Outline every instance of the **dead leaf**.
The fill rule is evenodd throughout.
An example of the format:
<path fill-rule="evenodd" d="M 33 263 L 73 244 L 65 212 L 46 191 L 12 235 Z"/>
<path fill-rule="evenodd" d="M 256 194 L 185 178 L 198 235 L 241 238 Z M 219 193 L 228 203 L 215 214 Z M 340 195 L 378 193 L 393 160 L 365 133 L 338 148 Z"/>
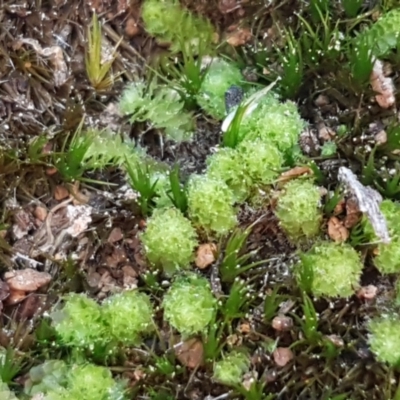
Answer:
<path fill-rule="evenodd" d="M 129 265 L 125 265 L 122 267 L 123 277 L 123 284 L 125 288 L 128 288 L 133 289 L 137 287 L 138 280 L 137 279 L 138 274 L 137 273 L 133 267 Z"/>
<path fill-rule="evenodd" d="M 174 350 L 178 359 L 183 365 L 191 369 L 194 369 L 200 366 L 203 362 L 204 354 L 203 344 L 200 339 L 193 338 L 183 342 L 183 343 Z"/>
<path fill-rule="evenodd" d="M 252 35 L 251 31 L 247 28 L 238 28 L 231 32 L 227 35 L 226 42 L 230 45 L 234 47 L 236 47 L 244 45 L 250 41 L 252 37 Z"/>
<path fill-rule="evenodd" d="M 61 185 L 57 185 L 55 188 L 54 193 L 54 199 L 58 201 L 65 199 L 69 197 L 69 192 L 65 187 Z"/>
<path fill-rule="evenodd" d="M 115 243 L 123 239 L 123 234 L 121 229 L 117 227 L 113 228 L 108 237 L 107 241 L 111 244 Z"/>
<path fill-rule="evenodd" d="M 10 293 L 10 296 L 6 299 L 6 303 L 9 305 L 14 305 L 19 303 L 25 299 L 27 295 L 27 292 L 23 291 L 16 290 L 12 290 Z"/>
<path fill-rule="evenodd" d="M 200 269 L 204 269 L 211 265 L 215 260 L 215 255 L 217 248 L 215 244 L 213 243 L 207 243 L 205 244 L 201 244 L 197 249 L 195 262 L 196 266 Z"/>
<path fill-rule="evenodd" d="M 279 347 L 278 346 L 273 353 L 273 357 L 276 365 L 280 367 L 284 367 L 285 366 L 294 358 L 294 354 L 290 348 Z"/>
<path fill-rule="evenodd" d="M 349 231 L 337 217 L 331 217 L 328 222 L 328 234 L 330 238 L 336 242 L 343 242 L 347 240 L 349 236 Z"/>
<path fill-rule="evenodd" d="M 387 109 L 391 107 L 395 104 L 395 87 L 391 78 L 385 77 L 384 70 L 384 66 L 381 60 L 376 60 L 374 64 L 372 72 L 370 76 L 370 83 L 372 88 L 376 93 L 375 98 L 377 102 L 381 108 Z"/>
<path fill-rule="evenodd" d="M 308 167 L 302 166 L 297 166 L 281 174 L 279 178 L 278 179 L 279 182 L 283 182 L 291 180 L 303 175 L 309 174 L 312 175 L 313 173 L 312 169 Z"/>
<path fill-rule="evenodd" d="M 41 272 L 30 268 L 26 268 L 26 269 L 10 271 L 5 273 L 4 278 L 10 288 L 10 292 L 16 291 L 33 292 L 46 285 L 50 282 L 52 278 L 50 274 L 46 272 Z"/>
<path fill-rule="evenodd" d="M 360 212 L 358 204 L 356 200 L 351 198 L 349 198 L 346 202 L 346 216 L 344 220 L 344 225 L 347 229 L 351 229 L 353 227 L 360 221 L 362 217 L 362 213 Z"/>

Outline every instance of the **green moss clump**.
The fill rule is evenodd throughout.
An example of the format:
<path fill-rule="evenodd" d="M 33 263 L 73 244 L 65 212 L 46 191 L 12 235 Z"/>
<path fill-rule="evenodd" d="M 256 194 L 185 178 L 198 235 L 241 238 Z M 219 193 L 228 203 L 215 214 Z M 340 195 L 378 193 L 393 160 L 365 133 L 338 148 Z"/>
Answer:
<path fill-rule="evenodd" d="M 321 196 L 318 187 L 314 185 L 311 181 L 301 179 L 297 179 L 287 183 L 284 187 L 283 191 L 279 198 L 276 210 L 276 214 L 280 221 L 281 225 L 291 239 L 295 241 L 316 236 L 319 233 L 322 216 L 320 205 Z"/>
<path fill-rule="evenodd" d="M 331 242 L 323 242 L 314 245 L 310 251 L 300 254 L 301 261 L 296 266 L 295 273 L 300 285 L 304 285 L 306 280 L 308 283 L 308 288 L 314 296 L 345 297 L 350 297 L 359 286 L 359 280 L 363 269 L 363 265 L 357 252 L 349 244 L 339 244 Z"/>
<path fill-rule="evenodd" d="M 214 34 L 214 29 L 208 20 L 196 15 L 183 7 L 178 0 L 145 0 L 142 6 L 142 11 L 141 15 L 144 22 L 146 31 L 151 35 L 155 36 L 160 42 L 171 43 L 171 51 L 176 52 L 185 51 L 185 46 L 192 46 L 194 50 L 198 48 L 200 43 L 207 44 L 211 47 Z"/>
<path fill-rule="evenodd" d="M 18 400 L 18 399 L 14 393 L 9 389 L 8 385 L 0 380 L 0 399 L 5 400 Z"/>
<path fill-rule="evenodd" d="M 188 203 L 189 215 L 194 223 L 201 226 L 210 233 L 213 232 L 219 235 L 226 234 L 235 226 L 237 221 L 235 208 L 233 206 L 235 200 L 235 196 L 225 182 L 220 179 L 216 179 L 206 175 L 195 175 L 190 179 L 188 187 Z"/>
<path fill-rule="evenodd" d="M 399 27 L 400 25 L 400 9 L 395 9 L 383 14 L 376 23 L 375 23 L 369 28 L 360 33 L 358 37 L 356 38 L 357 42 L 365 44 L 370 48 L 375 56 L 379 58 L 384 56 L 399 45 L 400 41 Z"/>
<path fill-rule="evenodd" d="M 240 143 L 237 148 L 242 164 L 238 166 L 238 168 L 242 167 L 244 169 L 246 176 L 250 179 L 252 186 L 265 185 L 271 184 L 278 176 L 283 163 L 283 158 L 281 153 L 275 145 L 258 139 L 252 141 L 246 140 Z"/>
<path fill-rule="evenodd" d="M 213 319 L 216 307 L 216 300 L 213 295 L 208 280 L 193 273 L 184 276 L 180 276 L 174 281 L 163 300 L 164 317 L 171 325 L 185 337 L 187 337 L 204 331 Z"/>
<path fill-rule="evenodd" d="M 63 360 L 48 360 L 42 364 L 32 367 L 29 372 L 28 377 L 24 385 L 24 392 L 29 395 L 33 396 L 39 393 L 47 394 L 48 392 L 55 391 L 59 391 L 67 385 L 67 376 L 69 369 L 68 365 Z"/>
<path fill-rule="evenodd" d="M 379 243 L 377 246 L 377 254 L 374 258 L 374 264 L 382 274 L 396 273 L 400 272 L 400 204 L 396 202 L 386 199 L 380 205 L 380 209 L 386 220 L 391 239 L 391 242 L 387 244 L 383 243 Z M 368 219 L 364 217 L 365 226 L 364 231 L 369 240 L 374 241 L 378 241 L 379 239 L 376 235 Z"/>
<path fill-rule="evenodd" d="M 104 301 L 102 308 L 103 316 L 112 338 L 119 343 L 127 346 L 140 344 L 142 335 L 153 330 L 153 308 L 150 299 L 147 295 L 136 290 L 131 290 L 113 295 Z"/>
<path fill-rule="evenodd" d="M 227 355 L 221 360 L 216 362 L 214 366 L 214 372 L 213 379 L 216 381 L 229 386 L 239 386 L 242 382 L 243 376 L 249 369 L 250 365 L 250 361 L 248 356 L 243 353 L 235 351 Z"/>
<path fill-rule="evenodd" d="M 66 400 L 74 399 L 97 400 L 121 400 L 125 399 L 124 384 L 115 381 L 109 369 L 91 364 L 73 366 L 68 375 L 67 390 L 62 398 Z"/>
<path fill-rule="evenodd" d="M 225 93 L 232 85 L 236 85 L 240 86 L 243 80 L 242 75 L 238 67 L 233 64 L 221 59 L 215 59 L 209 64 L 208 69 L 201 86 L 200 91 L 196 98 L 199 105 L 207 114 L 218 120 L 222 120 L 226 116 L 225 97 Z"/>
<path fill-rule="evenodd" d="M 131 123 L 148 121 L 152 127 L 159 129 L 164 129 L 165 133 L 168 138 L 178 142 L 185 141 L 191 139 L 194 133 L 194 115 L 184 110 L 185 105 L 177 91 L 170 87 L 158 84 L 153 80 L 149 85 L 142 81 L 138 81 L 127 86 L 124 90 L 121 97 L 119 106 L 122 114 L 130 117 Z"/>
<path fill-rule="evenodd" d="M 399 333 L 400 329 L 400 320 L 392 316 L 384 316 L 371 320 L 368 326 L 370 334 L 369 337 L 369 343 L 371 351 L 374 353 L 378 361 L 386 363 L 397 368 L 400 364 L 400 337 Z"/>
<path fill-rule="evenodd" d="M 256 109 L 250 114 L 243 118 L 242 124 L 240 128 L 240 135 L 246 139 L 253 141 L 258 138 L 267 143 L 275 144 L 282 153 L 287 153 L 291 151 L 293 147 L 297 144 L 300 134 L 305 129 L 305 123 L 300 116 L 296 104 L 290 101 L 283 103 L 278 102 L 275 97 L 271 95 L 259 103 Z"/>
<path fill-rule="evenodd" d="M 68 346 L 79 348 L 93 349 L 94 347 L 104 345 L 109 339 L 106 326 L 103 319 L 100 305 L 83 294 L 72 293 L 66 296 L 64 306 L 62 310 L 53 312 L 51 315 L 54 327 L 61 342 Z"/>
<path fill-rule="evenodd" d="M 198 244 L 196 237 L 196 232 L 191 223 L 177 208 L 170 208 L 168 209 L 161 209 L 155 210 L 152 216 L 148 219 L 146 230 L 141 236 L 147 258 L 154 266 L 161 266 L 167 274 L 173 274 L 177 269 L 184 268 L 188 268 L 193 258 L 193 253 L 194 249 Z"/>
<path fill-rule="evenodd" d="M 241 203 L 247 198 L 250 185 L 251 187 L 251 182 L 245 171 L 239 152 L 235 149 L 226 147 L 217 150 L 219 151 L 207 158 L 207 175 L 212 178 L 224 181 L 233 193 L 235 202 Z"/>

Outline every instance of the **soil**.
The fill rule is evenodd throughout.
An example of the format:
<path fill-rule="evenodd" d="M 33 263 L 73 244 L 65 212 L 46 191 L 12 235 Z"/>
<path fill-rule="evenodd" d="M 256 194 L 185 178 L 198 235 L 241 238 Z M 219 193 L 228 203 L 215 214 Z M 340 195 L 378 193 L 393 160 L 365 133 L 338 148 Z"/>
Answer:
<path fill-rule="evenodd" d="M 3 303 L 0 346 L 13 348 L 28 361 L 15 378 L 16 392 L 20 391 L 30 366 L 43 362 L 49 354 L 57 358 L 57 350 L 39 345 L 35 335 L 47 312 L 59 299 L 60 295 L 74 291 L 83 291 L 100 301 L 117 290 L 144 286 L 142 276 L 149 268 L 142 250 L 138 234 L 144 230 L 146 223 L 134 201 L 124 175 L 116 168 L 86 175 L 108 184 L 67 183 L 48 162 L 34 162 L 26 150 L 35 138 L 45 135 L 43 153 L 60 149 L 68 133 L 75 131 L 84 116 L 87 126 L 116 128 L 134 140 L 143 129 L 141 125 L 133 127 L 114 110 L 125 84 L 146 73 L 146 65 L 167 49 L 146 34 L 140 19 L 140 0 L 131 0 L 81 2 L 76 0 L 26 1 L 5 0 L 0 7 L 0 195 L 2 218 L 0 226 L 0 262 L 1 268 L 0 299 Z M 375 360 L 368 347 L 366 323 L 392 295 L 394 281 L 377 273 L 367 256 L 362 286 L 373 285 L 379 293 L 379 297 L 355 296 L 346 300 L 314 300 L 319 320 L 319 329 L 339 353 L 331 358 L 321 346 L 299 345 L 288 355 L 288 348 L 303 337 L 302 328 L 294 316 L 303 317 L 301 294 L 295 287 L 289 271 L 297 256 L 296 249 L 285 236 L 270 205 L 259 207 L 246 205 L 239 211 L 240 226 L 245 227 L 257 221 L 247 242 L 247 251 L 254 251 L 253 261 L 269 260 L 245 274 L 244 278 L 251 286 L 251 306 L 246 316 L 235 321 L 232 331 L 225 339 L 232 346 L 245 346 L 252 355 L 252 368 L 265 385 L 264 392 L 278 399 L 384 399 L 387 393 L 395 393 L 398 374 Z M 310 135 L 303 144 L 326 176 L 324 187 L 335 188 L 339 166 L 347 166 L 359 175 L 366 147 L 373 143 L 376 131 L 370 125 L 380 123 L 386 128 L 386 121 L 396 115 L 396 109 L 384 110 L 370 101 L 371 92 L 362 97 L 343 92 L 343 84 L 332 84 L 335 77 L 318 73 L 307 77 L 296 98 L 302 117 L 309 122 Z M 223 399 L 230 389 L 212 381 L 212 365 L 197 366 L 196 358 L 177 357 L 184 367 L 182 373 L 172 377 L 143 374 L 150 362 L 138 349 L 128 349 L 125 363 L 113 365 L 115 372 L 120 366 L 135 393 L 131 398 L 148 399 L 148 388 L 167 393 L 178 399 Z M 238 23 L 261 36 L 273 26 L 275 16 L 292 18 L 302 2 L 294 1 L 270 2 L 221 0 L 217 2 L 185 0 L 187 7 L 211 19 L 223 35 Z M 142 144 L 151 156 L 171 166 L 179 164 L 184 177 L 204 171 L 206 158 L 221 141 L 219 123 L 200 115 L 197 122 L 197 132 L 192 142 L 179 144 L 167 141 L 161 147 L 157 132 L 150 131 L 144 136 Z M 91 21 L 93 10 L 102 17 L 102 27 L 111 48 L 123 37 L 113 69 L 122 76 L 112 87 L 98 97 L 87 80 L 85 66 L 86 30 Z M 323 127 L 335 129 L 345 123 L 359 125 L 359 135 L 341 143 L 337 155 L 328 159 L 321 158 L 319 148 L 323 142 L 319 136 Z M 48 273 L 52 282 L 40 283 L 38 288 L 19 291 L 10 299 L 5 274 L 11 270 L 24 271 L 29 269 L 43 273 L 33 279 L 45 279 Z M 263 320 L 263 300 L 276 289 L 284 300 L 275 314 L 295 319 L 294 326 L 281 332 Z M 272 354 L 266 350 L 275 341 L 281 350 Z M 201 347 L 196 343 L 189 343 L 195 355 Z M 170 335 L 159 316 L 160 330 Z M 200 271 L 212 280 L 212 270 Z M 398 87 L 398 74 L 393 73 L 394 82 Z M 72 199 L 69 193 L 75 193 L 79 199 Z M 59 57 L 55 62 L 50 53 Z M 71 214 L 71 203 L 76 214 Z"/>

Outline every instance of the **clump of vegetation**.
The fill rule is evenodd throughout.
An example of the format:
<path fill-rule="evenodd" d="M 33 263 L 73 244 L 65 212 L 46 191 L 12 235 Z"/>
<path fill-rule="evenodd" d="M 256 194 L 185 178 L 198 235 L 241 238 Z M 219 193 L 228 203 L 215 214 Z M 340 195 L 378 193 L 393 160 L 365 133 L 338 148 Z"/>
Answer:
<path fill-rule="evenodd" d="M 386 363 L 394 367 L 400 367 L 400 337 L 398 333 L 400 329 L 400 323 L 399 319 L 393 316 L 385 316 L 383 317 L 375 318 L 369 322 L 368 326 L 370 334 L 369 337 L 369 344 L 372 351 L 380 362 Z"/>
<path fill-rule="evenodd" d="M 216 309 L 216 300 L 213 295 L 208 280 L 193 273 L 178 277 L 163 298 L 164 317 L 170 324 L 185 337 L 204 332 L 213 319 Z"/>
<path fill-rule="evenodd" d="M 233 64 L 222 59 L 217 58 L 212 60 L 207 67 L 208 69 L 201 86 L 200 91 L 196 98 L 199 105 L 206 113 L 218 120 L 224 119 L 227 111 L 225 105 L 225 92 L 233 85 L 242 85 L 243 78 L 239 68 Z"/>
<path fill-rule="evenodd" d="M 297 144 L 300 134 L 305 127 L 305 123 L 300 116 L 296 104 L 290 101 L 282 103 L 277 100 L 272 94 L 264 97 L 258 104 L 256 108 L 242 119 L 240 130 L 240 136 L 248 140 L 254 140 L 259 139 L 264 142 L 268 143 L 275 144 L 281 152 L 286 153 L 290 151 Z"/>
<path fill-rule="evenodd" d="M 193 256 L 194 249 L 197 245 L 196 232 L 191 223 L 177 208 L 170 208 L 168 209 L 161 209 L 155 210 L 152 216 L 148 219 L 146 230 L 141 236 L 147 258 L 154 265 L 163 269 L 167 274 L 171 274 L 181 268 L 188 268 Z"/>
<path fill-rule="evenodd" d="M 395 273 L 400 271 L 400 204 L 391 200 L 387 199 L 380 204 L 380 208 L 386 220 L 391 238 L 391 243 L 378 243 L 374 259 L 374 263 L 375 265 L 381 273 L 386 274 Z M 368 238 L 373 241 L 377 241 L 378 239 L 369 221 L 365 217 L 365 233 Z"/>
<path fill-rule="evenodd" d="M 106 325 L 103 318 L 100 305 L 93 300 L 82 294 L 71 293 L 65 297 L 65 302 L 63 308 L 58 311 L 54 311 L 51 315 L 54 327 L 62 344 L 72 347 L 79 348 L 92 349 L 95 347 L 104 345 L 109 338 Z"/>
<path fill-rule="evenodd" d="M 356 41 L 372 50 L 373 54 L 377 57 L 381 57 L 387 55 L 389 51 L 398 47 L 400 42 L 398 27 L 400 23 L 400 10 L 394 9 L 382 15 L 370 28 L 366 29 L 359 34 Z"/>
<path fill-rule="evenodd" d="M 189 214 L 193 222 L 203 228 L 208 232 L 213 232 L 219 235 L 227 233 L 235 226 L 237 221 L 235 208 L 233 206 L 235 198 L 231 190 L 223 180 L 210 177 L 206 175 L 196 175 L 191 178 L 188 187 L 188 204 Z"/>
<path fill-rule="evenodd" d="M 242 352 L 236 351 L 232 351 L 214 364 L 214 370 L 213 379 L 218 382 L 224 384 L 228 386 L 237 386 L 241 384 L 243 379 L 244 374 L 249 371 L 250 364 L 250 360 L 248 356 Z"/>
<path fill-rule="evenodd" d="M 283 163 L 283 158 L 281 152 L 272 144 L 263 142 L 259 140 L 253 141 L 243 141 L 234 149 L 228 147 L 219 149 L 217 153 L 208 158 L 208 162 L 207 175 L 224 181 L 232 191 L 237 202 L 243 202 L 251 193 L 252 189 L 259 186 L 271 184 L 278 175 Z"/>
<path fill-rule="evenodd" d="M 308 239 L 314 237 L 319 234 L 322 217 L 321 206 L 320 208 L 321 195 L 318 187 L 308 180 L 297 179 L 287 183 L 284 187 L 282 192 L 279 197 L 276 212 L 281 225 L 292 240 L 297 241 L 304 238 Z"/>
<path fill-rule="evenodd" d="M 248 176 L 245 172 L 242 165 L 241 156 L 237 150 L 229 147 L 222 147 L 224 148 L 219 148 L 217 152 L 207 158 L 207 175 L 212 178 L 224 181 L 231 190 L 234 196 L 235 202 L 243 202 L 248 195 L 248 189 L 250 185 L 250 180 Z"/>
<path fill-rule="evenodd" d="M 48 392 L 57 391 L 66 386 L 67 382 L 67 375 L 70 367 L 62 360 L 47 360 L 45 363 L 32 367 L 29 371 L 28 378 L 25 383 L 24 392 L 29 395 L 33 396 L 39 393 L 47 394 Z"/>
<path fill-rule="evenodd" d="M 98 366 L 91 364 L 84 364 L 82 365 L 73 365 L 70 369 L 67 375 L 67 379 L 65 387 L 60 387 L 53 391 L 49 391 L 46 395 L 46 400 L 65 400 L 74 399 L 97 400 L 122 400 L 126 398 L 125 393 L 125 382 L 115 382 L 109 369 L 105 367 Z"/>
<path fill-rule="evenodd" d="M 120 109 L 122 114 L 130 117 L 131 123 L 148 121 L 150 123 L 150 127 L 164 130 L 167 137 L 178 142 L 188 140 L 193 136 L 194 130 L 194 116 L 189 112 L 184 109 L 185 105 L 178 91 L 166 85 L 159 84 L 152 80 L 148 86 L 144 81 L 139 81 L 129 85 L 123 92 L 120 101 Z"/>
<path fill-rule="evenodd" d="M 300 254 L 300 262 L 297 264 L 295 273 L 299 282 L 303 289 L 311 292 L 316 297 L 326 296 L 331 297 L 350 297 L 359 286 L 359 280 L 363 269 L 363 265 L 358 254 L 354 248 L 347 244 L 339 244 L 332 242 L 322 242 L 314 245 L 308 252 Z"/>
<path fill-rule="evenodd" d="M 201 43 L 207 43 L 211 46 L 214 34 L 214 29 L 208 20 L 192 13 L 188 10 L 182 7 L 178 0 L 145 0 L 142 6 L 142 11 L 141 15 L 145 24 L 146 30 L 149 34 L 155 36 L 160 42 L 169 43 L 172 52 L 187 51 L 187 45 L 197 49 Z"/>
<path fill-rule="evenodd" d="M 18 400 L 18 399 L 15 394 L 11 391 L 6 383 L 0 381 L 0 398 L 6 400 Z"/>
<path fill-rule="evenodd" d="M 237 150 L 239 153 L 242 167 L 246 175 L 250 180 L 252 186 L 267 185 L 271 184 L 280 172 L 283 162 L 283 158 L 281 153 L 275 145 L 271 143 L 265 142 L 259 139 L 250 141 L 248 140 L 243 141 L 238 145 Z"/>
<path fill-rule="evenodd" d="M 153 308 L 150 299 L 145 293 L 141 293 L 137 290 L 130 290 L 113 295 L 106 299 L 102 305 L 102 311 L 104 320 L 106 324 L 110 336 L 117 342 L 127 346 L 140 344 L 142 335 L 153 330 Z"/>

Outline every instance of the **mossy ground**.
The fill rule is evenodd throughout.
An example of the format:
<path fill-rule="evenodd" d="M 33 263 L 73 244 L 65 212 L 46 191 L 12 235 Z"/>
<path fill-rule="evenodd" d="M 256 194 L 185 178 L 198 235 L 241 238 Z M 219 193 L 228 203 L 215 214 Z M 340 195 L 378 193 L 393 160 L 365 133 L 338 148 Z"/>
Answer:
<path fill-rule="evenodd" d="M 145 225 L 137 207 L 120 191 L 125 182 L 117 167 L 85 175 L 108 184 L 80 183 L 79 192 L 92 210 L 90 226 L 80 237 L 63 241 L 65 212 L 62 207 L 53 217 L 50 228 L 39 238 L 36 208 L 52 209 L 62 201 L 57 195 L 62 187 L 72 190 L 71 185 L 54 172 L 48 159 L 42 156 L 35 160 L 28 153 L 32 140 L 45 133 L 48 138 L 43 144 L 47 152 L 59 151 L 67 133 L 75 130 L 84 116 L 87 124 L 99 127 L 113 126 L 135 138 L 143 131 L 144 125 L 132 127 L 112 111 L 126 82 L 143 75 L 146 65 L 166 50 L 147 35 L 140 22 L 140 0 L 111 2 L 96 0 L 90 3 L 74 1 L 16 3 L 12 1 L 3 2 L 0 9 L 0 148 L 0 181 L 1 213 L 0 260 L 2 274 L 11 268 L 22 269 L 32 266 L 27 259 L 13 257 L 17 251 L 39 262 L 38 269 L 52 273 L 51 287 L 42 293 L 34 293 L 16 305 L 4 304 L 0 337 L 0 345 L 14 349 L 16 362 L 21 359 L 21 367 L 12 380 L 12 387 L 19 396 L 29 368 L 50 358 L 68 358 L 68 352 L 53 345 L 52 332 L 46 329 L 44 314 L 62 294 L 72 291 L 84 291 L 94 298 L 103 299 L 117 288 L 129 285 L 145 287 L 144 274 L 149 268 L 142 252 L 139 236 Z M 305 337 L 303 300 L 300 291 L 288 272 L 295 256 L 295 249 L 282 231 L 269 205 L 258 207 L 244 205 L 239 214 L 240 225 L 246 227 L 262 216 L 247 240 L 247 251 L 257 250 L 254 260 L 271 260 L 243 274 L 251 294 L 240 318 L 235 319 L 219 338 L 226 348 L 244 346 L 252 355 L 252 366 L 264 386 L 265 399 L 399 399 L 398 374 L 374 359 L 367 345 L 367 321 L 379 313 L 393 295 L 394 279 L 381 276 L 366 257 L 362 285 L 375 285 L 379 295 L 370 301 L 354 296 L 346 300 L 318 300 L 313 303 L 318 316 L 318 331 L 332 340 L 333 347 Z M 316 133 L 323 123 L 328 128 L 346 125 L 350 133 L 338 141 L 338 153 L 325 159 L 314 148 L 310 154 L 324 173 L 323 185 L 328 189 L 335 189 L 338 166 L 346 165 L 361 177 L 362 167 L 369 155 L 368 148 L 374 145 L 374 132 L 370 123 L 382 123 L 385 129 L 397 119 L 395 109 L 384 110 L 370 101 L 372 91 L 367 85 L 361 93 L 346 84 L 346 71 L 335 68 L 341 60 L 339 54 L 334 64 L 322 56 L 316 69 L 306 65 L 304 76 L 293 98 L 299 105 L 302 116 Z M 108 361 L 111 371 L 129 380 L 133 399 L 213 399 L 231 390 L 212 381 L 212 362 L 194 369 L 179 367 L 180 362 L 172 357 L 177 373 L 168 375 L 151 368 L 167 347 L 177 340 L 163 324 L 162 315 L 157 313 L 160 335 L 143 344 L 147 347 L 127 349 L 123 356 Z M 262 62 L 266 71 L 279 61 L 251 53 L 257 45 L 271 49 L 275 25 L 281 21 L 289 21 L 296 35 L 297 23 L 295 12 L 303 12 L 303 1 L 272 1 L 224 2 L 184 0 L 188 7 L 210 18 L 222 33 L 239 22 L 253 33 L 253 40 L 242 48 L 229 49 L 230 56 L 239 54 L 241 62 L 255 68 Z M 194 142 L 179 144 L 168 142 L 160 149 L 158 137 L 152 130 L 144 136 L 143 142 L 152 156 L 169 164 L 179 163 L 184 175 L 203 171 L 206 157 L 220 140 L 218 123 L 200 115 Z M 92 9 L 107 18 L 103 28 L 111 47 L 123 36 L 114 65 L 114 72 L 121 72 L 121 79 L 99 96 L 91 88 L 86 77 L 84 58 L 85 30 L 91 20 Z M 69 78 L 58 87 L 54 84 L 51 60 L 19 38 L 38 40 L 42 48 L 61 46 Z M 295 358 L 280 368 L 270 350 L 274 343 L 279 347 L 291 347 Z M 280 313 L 293 317 L 294 326 L 284 333 L 272 328 L 271 319 Z M 369 2 L 365 18 L 357 23 L 369 24 L 382 3 Z M 399 89 L 398 55 L 389 60 L 395 86 Z M 388 169 L 396 166 L 396 156 L 387 160 Z M 51 251 L 38 250 L 46 242 L 54 246 Z M 263 306 L 267 296 L 272 306 L 267 313 Z M 382 177 L 373 175 L 372 181 L 383 183 Z M 160 301 L 160 291 L 154 293 L 155 302 Z M 58 259 L 57 254 L 67 255 L 67 261 Z M 137 33 L 131 21 L 139 21 Z M 202 272 L 212 280 L 212 272 Z M 229 284 L 221 288 L 228 294 Z M 24 232 L 22 236 L 15 235 L 17 230 Z M 231 398 L 243 398 L 233 393 Z M 266 74 L 260 81 L 268 81 Z"/>

